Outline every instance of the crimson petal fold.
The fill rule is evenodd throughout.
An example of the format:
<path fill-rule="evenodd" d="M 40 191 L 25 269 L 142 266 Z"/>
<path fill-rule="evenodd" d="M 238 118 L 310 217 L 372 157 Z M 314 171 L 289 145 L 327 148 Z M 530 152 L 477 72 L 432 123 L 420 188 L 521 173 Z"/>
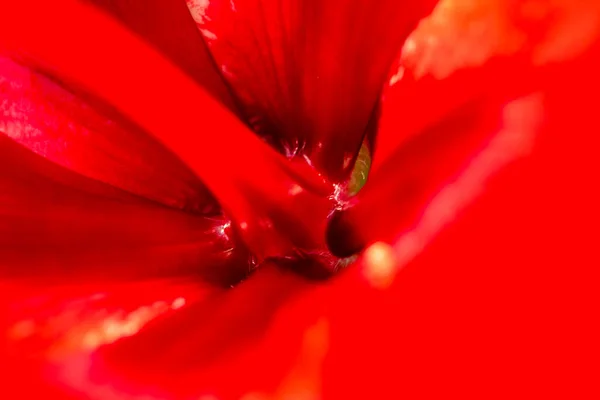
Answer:
<path fill-rule="evenodd" d="M 433 1 L 408 2 L 388 0 L 378 2 L 337 0 L 330 1 L 306 0 L 253 0 L 215 1 L 187 0 L 188 5 L 216 61 L 243 106 L 247 117 L 261 135 L 266 136 L 289 156 L 307 157 L 310 163 L 334 182 L 345 179 L 352 168 L 352 163 L 359 149 L 390 64 L 404 40 L 420 18 L 427 14 L 433 5 Z"/>
<path fill-rule="evenodd" d="M 0 275 L 4 277 L 33 277 L 41 281 L 52 282 L 128 279 L 141 279 L 157 276 L 170 276 L 185 275 L 225 285 L 235 282 L 249 272 L 248 255 L 233 236 L 227 220 L 184 213 L 132 196 L 115 188 L 81 176 L 52 163 L 22 147 L 6 137 L 0 137 L 0 165 L 3 172 L 0 177 Z"/>

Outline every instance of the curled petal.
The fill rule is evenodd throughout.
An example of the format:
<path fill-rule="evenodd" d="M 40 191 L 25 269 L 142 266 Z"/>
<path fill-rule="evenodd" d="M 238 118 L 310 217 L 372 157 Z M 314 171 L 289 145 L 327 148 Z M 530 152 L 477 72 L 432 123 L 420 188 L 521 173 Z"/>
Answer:
<path fill-rule="evenodd" d="M 528 154 L 536 141 L 542 118 L 540 97 L 535 95 L 529 97 L 511 102 L 495 99 L 474 100 L 444 119 L 443 123 L 418 134 L 399 147 L 387 161 L 370 178 L 365 188 L 357 196 L 356 205 L 340 212 L 333 218 L 327 234 L 332 251 L 341 256 L 348 256 L 379 240 L 393 243 L 399 236 L 421 222 L 425 231 L 435 230 L 449 218 L 453 218 L 454 209 L 461 207 L 480 191 L 487 179 L 508 163 Z"/>
<path fill-rule="evenodd" d="M 346 179 L 362 142 L 371 115 L 390 64 L 403 41 L 419 19 L 428 12 L 435 2 L 363 1 L 310 1 L 254 0 L 216 1 L 188 0 L 188 5 L 217 63 L 244 107 L 247 116 L 258 132 L 266 137 L 289 156 L 306 157 L 310 163 L 334 181 Z"/>
<path fill-rule="evenodd" d="M 530 16 L 519 3 L 496 1 L 488 3 L 474 2 L 456 8 L 452 2 L 441 2 L 429 18 L 423 21 L 408 39 L 382 97 L 381 117 L 376 138 L 372 175 L 365 189 L 358 197 L 357 206 L 337 216 L 329 233 L 330 240 L 341 243 L 336 250 L 340 255 L 350 253 L 378 240 L 393 241 L 402 233 L 414 227 L 420 219 L 440 220 L 451 208 L 446 202 L 463 204 L 508 160 L 524 156 L 539 138 L 540 130 L 549 116 L 545 98 L 567 68 L 571 72 L 570 55 L 566 54 L 561 63 L 539 65 L 536 61 L 537 50 L 554 46 L 553 38 L 545 35 L 549 28 L 546 14 Z M 588 7 L 588 13 L 600 15 L 596 7 Z M 589 46 L 595 39 L 589 37 L 587 52 L 593 54 Z M 532 18 L 540 23 L 530 25 Z M 426 210 L 436 208 L 436 213 Z"/>

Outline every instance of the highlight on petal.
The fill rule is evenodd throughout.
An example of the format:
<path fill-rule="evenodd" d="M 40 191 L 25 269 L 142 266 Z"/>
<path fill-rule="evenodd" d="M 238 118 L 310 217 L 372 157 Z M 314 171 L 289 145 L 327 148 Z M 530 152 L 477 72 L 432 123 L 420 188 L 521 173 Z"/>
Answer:
<path fill-rule="evenodd" d="M 400 46 L 418 20 L 430 10 L 435 2 L 364 1 L 272 0 L 187 0 L 188 5 L 217 63 L 244 107 L 246 115 L 256 130 L 290 157 L 306 158 L 311 165 L 335 182 L 347 179 L 361 144 L 389 66 Z"/>
<path fill-rule="evenodd" d="M 374 151 L 378 154 L 374 161 L 374 169 L 383 162 L 391 152 L 408 138 L 429 127 L 472 99 L 484 93 L 526 90 L 540 84 L 548 88 L 559 75 L 555 73 L 549 77 L 547 69 L 553 64 L 566 62 L 589 51 L 599 32 L 590 28 L 590 21 L 600 20 L 600 10 L 596 2 L 552 0 L 514 2 L 502 0 L 457 2 L 453 0 L 444 0 L 439 2 L 431 15 L 423 20 L 407 39 L 391 70 L 382 95 L 382 113 L 377 132 L 377 141 Z M 541 54 L 549 54 L 544 61 Z"/>
<path fill-rule="evenodd" d="M 3 374 L 2 394 L 18 394 L 26 398 L 44 395 L 59 399 L 80 397 L 82 390 L 73 383 L 85 373 L 85 362 L 97 348 L 135 334 L 145 325 L 156 319 L 167 316 L 214 294 L 217 290 L 186 280 L 164 279 L 121 283 L 109 282 L 81 284 L 51 284 L 29 279 L 13 281 L 4 279 L 0 285 L 0 303 L 2 307 L 0 350 L 0 370 Z M 88 384 L 94 391 L 84 397 L 104 400 L 119 398 L 109 384 L 101 387 Z M 67 378 L 71 380 L 71 386 L 64 385 Z"/>
<path fill-rule="evenodd" d="M 101 346 L 138 333 L 142 326 L 164 314 L 178 310 L 217 291 L 190 280 L 164 279 L 142 279 L 128 283 L 108 282 L 79 283 L 75 285 L 64 283 L 50 285 L 35 279 L 28 278 L 20 280 L 3 280 L 2 285 L 2 303 L 8 302 L 8 308 L 3 316 L 5 335 L 3 339 L 11 342 L 12 346 L 8 351 L 14 354 L 24 354 L 28 357 L 46 357 L 55 362 L 66 356 L 82 352 L 87 353 L 94 351 Z M 137 296 L 130 295 L 135 287 Z"/>
<path fill-rule="evenodd" d="M 7 58 L 0 58 L 0 91 L 2 98 L 0 105 L 0 131 L 40 155 L 64 167 L 83 175 L 111 185 L 134 194 L 173 207 L 206 214 L 214 214 L 218 210 L 218 206 L 208 191 L 198 179 L 184 164 L 138 127 L 97 102 L 87 102 L 39 73 L 18 64 Z"/>
<path fill-rule="evenodd" d="M 218 293 L 202 302 L 188 305 L 180 311 L 150 324 L 137 335 L 101 349 L 91 356 L 88 374 L 81 383 L 84 390 L 90 383 L 100 386 L 111 386 L 124 397 L 135 395 L 153 395 L 158 387 L 166 398 L 196 398 L 204 396 L 213 396 L 220 399 L 239 398 L 251 392 L 261 393 L 275 391 L 287 375 L 292 386 L 315 366 L 313 351 L 324 351 L 323 347 L 315 342 L 323 326 L 309 314 L 308 320 L 300 313 L 295 314 L 295 321 L 280 321 L 282 312 L 289 312 L 289 305 L 282 309 L 282 305 L 295 304 L 317 286 L 284 268 L 272 264 L 264 266 L 249 279 L 230 291 Z M 312 338 L 305 338 L 306 323 L 317 326 Z M 306 369 L 297 368 L 293 377 L 288 375 L 297 361 L 303 361 Z M 324 355 L 320 355 L 315 364 L 318 368 Z M 235 376 L 235 385 L 230 381 Z"/>

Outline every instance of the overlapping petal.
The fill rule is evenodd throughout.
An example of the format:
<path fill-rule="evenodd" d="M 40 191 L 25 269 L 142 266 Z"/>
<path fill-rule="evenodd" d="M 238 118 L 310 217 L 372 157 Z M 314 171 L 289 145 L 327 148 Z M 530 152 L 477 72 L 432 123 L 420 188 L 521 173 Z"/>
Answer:
<path fill-rule="evenodd" d="M 175 156 L 165 149 L 149 135 L 114 111 L 96 102 L 85 101 L 44 76 L 3 57 L 0 61 L 0 92 L 2 96 L 0 112 L 0 131 L 45 158 L 78 173 L 131 193 L 169 206 L 194 212 L 214 214 L 218 209 L 216 202 L 198 178 Z"/>
<path fill-rule="evenodd" d="M 185 213 L 134 197 L 115 188 L 83 177 L 50 162 L 5 137 L 0 137 L 0 165 L 3 172 L 0 176 L 0 274 L 4 277 L 35 277 L 46 282 L 86 281 L 97 279 L 142 279 L 154 276 L 174 276 L 183 274 L 226 284 L 234 282 L 249 272 L 248 255 L 234 238 L 226 220 Z"/>
<path fill-rule="evenodd" d="M 598 299 L 593 293 L 595 254 L 588 231 L 598 223 L 593 190 L 589 185 L 599 168 L 592 158 L 598 143 L 590 133 L 597 126 L 591 105 L 579 101 L 584 85 L 594 75 L 596 55 L 592 50 L 573 64 L 566 63 L 542 77 L 557 80 L 532 80 L 530 85 L 495 85 L 483 87 L 483 97 L 474 96 L 443 110 L 440 121 L 426 121 L 423 127 L 438 125 L 439 136 L 433 141 L 428 132 L 403 166 L 419 165 L 415 174 L 425 179 L 436 175 L 435 160 L 453 158 L 459 167 L 431 186 L 431 198 L 424 197 L 415 202 L 414 222 L 396 234 L 394 246 L 366 252 L 362 261 L 329 286 L 313 290 L 295 302 L 286 303 L 275 325 L 280 333 L 270 333 L 263 349 L 267 353 L 299 344 L 283 327 L 303 319 L 305 327 L 316 326 L 317 345 L 310 351 L 316 358 L 325 345 L 328 350 L 324 363 L 317 362 L 321 384 L 313 375 L 303 387 L 308 398 L 427 396 L 503 397 L 529 393 L 593 393 L 593 381 L 584 368 L 573 370 L 572 365 L 587 365 L 593 340 L 589 317 Z M 284 383 L 278 388 L 249 389 L 255 398 L 287 398 Z M 481 75 L 462 75 L 464 85 L 480 85 Z M 408 267 L 391 287 L 389 275 L 395 275 L 404 265 Z M 571 80 L 562 84 L 554 73 L 570 73 Z M 215 379 L 215 394 L 229 392 Z M 429 82 L 434 96 L 436 84 L 442 87 L 449 81 Z M 381 293 L 377 275 L 387 283 Z M 174 380 L 192 391 L 194 384 Z M 460 140 L 440 147 L 439 140 Z M 479 93 L 479 87 L 464 87 L 470 93 Z M 256 358 L 244 363 L 251 372 Z M 464 147 L 471 139 L 476 138 L 474 148 Z M 393 198 L 384 203 L 393 208 Z M 411 134 L 404 143 L 410 146 Z M 449 113 L 456 119 L 444 119 Z"/>
<path fill-rule="evenodd" d="M 3 14 L 1 43 L 12 54 L 19 55 L 45 71 L 68 81 L 70 85 L 93 94 L 108 103 L 143 128 L 179 157 L 208 187 L 240 230 L 244 240 L 260 260 L 268 256 L 289 254 L 294 246 L 311 249 L 323 246 L 324 218 L 332 207 L 324 194 L 329 194 L 331 189 L 316 172 L 302 165 L 292 165 L 256 137 L 233 115 L 203 89 L 162 55 L 111 18 L 98 12 L 97 8 L 72 0 L 63 0 L 62 5 L 73 14 L 67 17 L 52 5 L 42 2 L 31 10 L 21 4 L 11 4 Z M 49 28 L 47 35 L 40 37 L 31 33 L 30 26 Z M 294 215 L 289 209 L 299 209 L 296 204 L 305 204 L 304 215 Z M 150 92 L 147 85 L 148 78 L 161 75 Z M 269 200 L 262 204 L 256 203 L 256 199 Z M 79 31 L 77 38 L 71 34 Z M 292 222 L 297 229 L 291 229 Z"/>
<path fill-rule="evenodd" d="M 499 169 L 528 154 L 544 136 L 544 126 L 552 114 L 547 108 L 549 94 L 567 74 L 572 75 L 578 66 L 573 65 L 573 56 L 594 55 L 596 50 L 589 46 L 599 37 L 583 25 L 582 29 L 593 36 L 587 38 L 583 47 L 575 28 L 563 31 L 562 39 L 570 36 L 580 48 L 579 53 L 565 53 L 563 57 L 539 63 L 539 54 L 552 51 L 557 45 L 555 37 L 547 35 L 552 25 L 549 18 L 558 24 L 575 12 L 600 16 L 597 5 L 540 4 L 547 13 L 528 15 L 526 6 L 520 3 L 497 1 L 486 4 L 475 2 L 455 7 L 452 1 L 440 3 L 430 17 L 422 22 L 405 44 L 383 93 L 371 175 L 365 188 L 358 196 L 358 205 L 337 216 L 330 232 L 331 242 L 343 243 L 347 249 L 335 249 L 341 254 L 356 251 L 378 240 L 395 241 L 400 234 L 414 228 L 420 219 L 428 219 L 426 230 L 437 230 L 459 204 L 467 204 Z M 583 91 L 585 86 L 569 77 L 573 82 L 573 91 Z"/>

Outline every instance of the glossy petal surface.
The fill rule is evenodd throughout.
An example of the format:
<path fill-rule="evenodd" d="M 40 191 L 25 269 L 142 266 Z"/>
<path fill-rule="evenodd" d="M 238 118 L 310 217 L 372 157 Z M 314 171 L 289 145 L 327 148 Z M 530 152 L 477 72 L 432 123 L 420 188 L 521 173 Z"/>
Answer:
<path fill-rule="evenodd" d="M 258 132 L 267 137 L 288 156 L 307 157 L 316 168 L 334 181 L 347 178 L 349 171 L 362 142 L 369 119 L 374 108 L 389 66 L 402 42 L 420 18 L 427 13 L 434 2 L 371 1 L 265 0 L 206 1 L 200 0 L 188 0 L 188 5 L 217 63 L 244 107 L 248 118 Z"/>
<path fill-rule="evenodd" d="M 177 208 L 198 212 L 214 214 L 218 207 L 210 194 L 199 180 L 184 164 L 146 133 L 114 111 L 96 102 L 87 102 L 44 76 L 3 57 L 0 61 L 0 91 L 2 98 L 0 105 L 0 131 L 41 156 L 73 171 L 145 198 Z"/>

